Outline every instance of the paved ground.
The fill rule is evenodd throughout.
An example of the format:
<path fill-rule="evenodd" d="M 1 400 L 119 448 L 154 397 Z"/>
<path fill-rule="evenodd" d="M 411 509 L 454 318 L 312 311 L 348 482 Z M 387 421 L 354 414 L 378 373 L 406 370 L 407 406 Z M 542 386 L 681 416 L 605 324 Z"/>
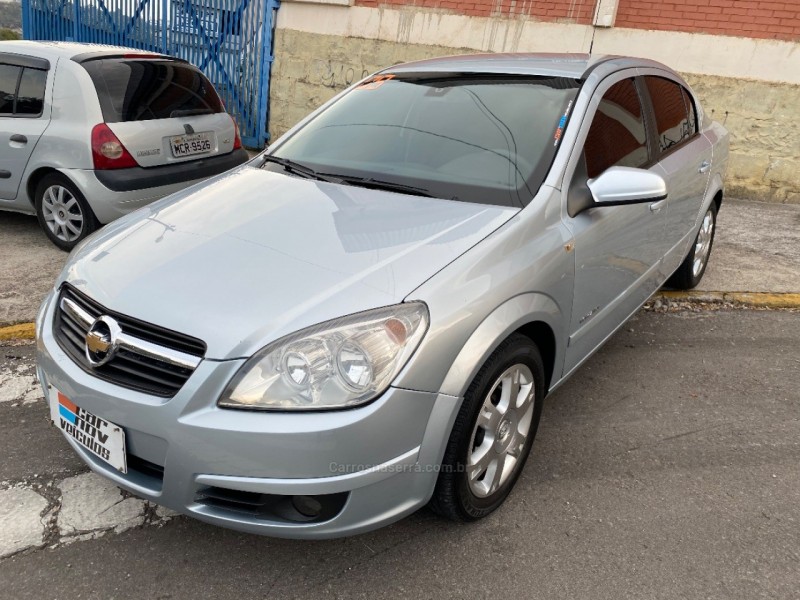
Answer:
<path fill-rule="evenodd" d="M 709 291 L 777 292 L 782 293 L 800 292 L 800 205 L 773 204 L 736 200 L 725 201 L 718 217 L 718 227 L 710 263 L 698 290 Z"/>
<path fill-rule="evenodd" d="M 16 539 L 18 553 L 0 560 L 0 598 L 224 598 L 340 597 L 345 598 L 443 597 L 640 599 L 645 598 L 797 598 L 800 580 L 800 333 L 797 312 L 725 310 L 677 313 L 641 312 L 563 388 L 547 400 L 533 458 L 505 507 L 483 522 L 464 526 L 442 522 L 424 510 L 386 529 L 349 539 L 315 542 L 283 541 L 238 534 L 181 517 L 172 518 L 89 475 L 47 421 L 47 408 L 32 383 L 31 345 L 0 346 L 0 554 Z"/>
<path fill-rule="evenodd" d="M 33 320 L 43 297 L 52 286 L 68 255 L 57 248 L 49 241 L 41 230 L 35 217 L 13 213 L 0 212 L 0 254 L 2 258 L 0 269 L 0 324 Z"/>
<path fill-rule="evenodd" d="M 711 291 L 783 292 L 800 292 L 800 205 L 784 205 L 735 200 L 727 200 L 720 214 L 717 235 L 710 265 L 698 290 Z M 67 255 L 54 247 L 39 229 L 35 218 L 11 213 L 0 213 L 0 245 L 3 261 L 0 271 L 0 325 L 33 320 L 42 298 L 46 294 L 63 265 Z"/>

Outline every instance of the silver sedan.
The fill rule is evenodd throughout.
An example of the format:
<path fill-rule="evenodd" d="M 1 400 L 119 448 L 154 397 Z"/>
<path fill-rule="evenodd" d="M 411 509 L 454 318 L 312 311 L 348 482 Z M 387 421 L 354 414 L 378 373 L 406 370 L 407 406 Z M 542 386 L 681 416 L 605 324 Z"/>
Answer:
<path fill-rule="evenodd" d="M 710 120 L 684 80 L 662 64 L 637 59 L 580 55 L 498 55 L 453 57 L 394 66 L 351 87 L 320 108 L 248 164 L 148 206 L 109 225 L 77 248 L 41 309 L 37 324 L 39 377 L 49 399 L 52 419 L 89 467 L 137 495 L 213 524 L 274 536 L 316 538 L 354 534 L 385 525 L 426 505 L 447 518 L 469 521 L 486 516 L 507 499 L 530 453 L 546 394 L 557 388 L 663 284 L 690 289 L 702 278 L 712 246 L 728 153 L 728 132 Z"/>

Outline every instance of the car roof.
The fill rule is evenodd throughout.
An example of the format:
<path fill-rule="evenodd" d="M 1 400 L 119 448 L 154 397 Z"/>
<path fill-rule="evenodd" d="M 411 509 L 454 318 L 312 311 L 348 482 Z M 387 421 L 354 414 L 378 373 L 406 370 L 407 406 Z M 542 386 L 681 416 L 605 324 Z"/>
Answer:
<path fill-rule="evenodd" d="M 660 63 L 646 59 L 608 55 L 595 55 L 583 53 L 488 53 L 451 56 L 416 61 L 393 66 L 384 70 L 385 73 L 439 72 L 466 73 L 482 73 L 565 77 L 584 80 L 594 68 L 602 66 L 610 71 L 626 68 L 647 67 L 672 70 Z"/>
<path fill-rule="evenodd" d="M 0 53 L 6 53 L 23 54 L 48 59 L 65 58 L 70 59 L 80 55 L 103 54 L 142 54 L 151 55 L 155 53 L 120 46 L 52 41 L 38 41 L 22 40 L 20 41 L 6 41 L 0 42 Z"/>

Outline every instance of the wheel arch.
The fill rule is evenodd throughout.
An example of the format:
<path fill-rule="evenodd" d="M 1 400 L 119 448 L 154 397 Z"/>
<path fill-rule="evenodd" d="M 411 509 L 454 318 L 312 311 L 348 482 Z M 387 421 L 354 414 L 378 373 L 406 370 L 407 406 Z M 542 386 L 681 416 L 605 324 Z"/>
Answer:
<path fill-rule="evenodd" d="M 559 379 L 561 366 L 564 358 L 564 344 L 559 342 L 559 334 L 564 326 L 562 313 L 555 301 L 547 295 L 539 293 L 525 293 L 510 299 L 489 314 L 475 330 L 462 348 L 445 377 L 440 392 L 451 396 L 462 397 L 479 370 L 496 348 L 513 333 L 520 333 L 533 341 L 539 349 L 545 366 L 546 390 L 550 388 L 551 382 Z"/>
<path fill-rule="evenodd" d="M 537 346 L 541 355 L 545 372 L 545 391 L 549 390 L 551 383 L 553 380 L 556 355 L 556 343 L 555 334 L 549 324 L 540 320 L 527 323 L 515 331 L 531 339 Z"/>
<path fill-rule="evenodd" d="M 720 173 L 715 173 L 708 185 L 706 197 L 701 214 L 703 215 L 713 200 L 716 205 L 717 213 L 720 210 L 724 195 L 723 180 Z"/>
<path fill-rule="evenodd" d="M 31 206 L 35 208 L 35 198 L 36 188 L 44 177 L 51 174 L 62 174 L 60 170 L 53 167 L 45 166 L 41 167 L 37 167 L 28 177 L 25 186 L 25 193 L 27 194 L 27 198 Z"/>

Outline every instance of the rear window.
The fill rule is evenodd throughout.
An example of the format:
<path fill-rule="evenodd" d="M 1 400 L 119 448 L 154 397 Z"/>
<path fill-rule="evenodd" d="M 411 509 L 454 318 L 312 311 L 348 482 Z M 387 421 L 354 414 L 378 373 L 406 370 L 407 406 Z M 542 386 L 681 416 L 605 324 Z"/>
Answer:
<path fill-rule="evenodd" d="M 162 119 L 224 112 L 224 108 L 213 86 L 200 71 L 188 64 L 167 60 L 146 59 L 142 60 L 115 58 L 86 61 L 82 66 L 88 71 L 96 89 L 105 121 L 111 123 Z"/>
<path fill-rule="evenodd" d="M 655 114 L 658 133 L 659 151 L 662 153 L 690 138 L 696 133 L 696 119 L 692 102 L 687 92 L 678 84 L 668 79 L 648 75 L 645 79 L 652 102 Z"/>
<path fill-rule="evenodd" d="M 45 84 L 47 76 L 47 72 L 42 70 L 24 68 L 21 75 L 18 88 L 15 114 L 35 116 L 41 114 L 43 110 Z"/>

